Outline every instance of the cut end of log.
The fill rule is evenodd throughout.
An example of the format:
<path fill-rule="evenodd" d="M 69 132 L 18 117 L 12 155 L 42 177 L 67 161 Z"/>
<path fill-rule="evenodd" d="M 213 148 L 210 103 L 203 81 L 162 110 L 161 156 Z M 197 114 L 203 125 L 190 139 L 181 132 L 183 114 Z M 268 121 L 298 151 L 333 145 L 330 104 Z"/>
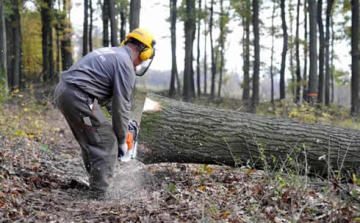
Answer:
<path fill-rule="evenodd" d="M 143 112 L 156 112 L 160 110 L 161 110 L 161 105 L 160 103 L 153 100 L 149 98 L 146 98 L 145 100 L 144 109 L 143 107 Z"/>

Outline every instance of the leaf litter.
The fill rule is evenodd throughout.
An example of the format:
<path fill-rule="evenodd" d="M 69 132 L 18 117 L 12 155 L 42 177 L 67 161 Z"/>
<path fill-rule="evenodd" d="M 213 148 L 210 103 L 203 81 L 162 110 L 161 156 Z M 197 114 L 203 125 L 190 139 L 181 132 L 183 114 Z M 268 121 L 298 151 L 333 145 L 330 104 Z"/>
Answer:
<path fill-rule="evenodd" d="M 267 176 L 264 171 L 245 168 L 233 168 L 213 165 L 168 163 L 145 165 L 135 160 L 128 163 L 117 163 L 113 186 L 105 200 L 90 199 L 87 195 L 87 175 L 83 166 L 79 147 L 73 137 L 65 121 L 57 110 L 50 109 L 43 114 L 45 124 L 51 128 L 42 129 L 40 137 L 8 137 L 0 131 L 1 142 L 0 147 L 0 222 L 230 222 L 234 223 L 247 222 L 360 222 L 360 207 L 343 197 L 338 190 L 329 190 L 325 194 L 324 189 L 326 182 L 314 183 L 304 189 L 267 180 Z M 8 113 L 14 109 L 9 107 Z M 6 115 L 6 110 L 1 112 Z"/>

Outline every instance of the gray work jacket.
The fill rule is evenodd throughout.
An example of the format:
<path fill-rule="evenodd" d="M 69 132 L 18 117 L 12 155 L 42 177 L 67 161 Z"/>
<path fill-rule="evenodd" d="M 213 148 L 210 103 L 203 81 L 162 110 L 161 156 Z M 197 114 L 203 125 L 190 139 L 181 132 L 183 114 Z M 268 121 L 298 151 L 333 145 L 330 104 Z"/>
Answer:
<path fill-rule="evenodd" d="M 131 106 L 131 96 L 135 81 L 135 72 L 132 61 L 132 54 L 131 49 L 127 46 L 122 47 L 112 47 L 95 50 L 85 56 L 74 64 L 69 70 L 62 72 L 61 77 L 62 81 L 75 86 L 98 100 L 99 104 L 102 106 L 106 105 L 112 99 L 112 118 L 113 128 L 118 140 L 119 145 L 120 144 L 124 143 L 129 121 L 129 114 Z"/>

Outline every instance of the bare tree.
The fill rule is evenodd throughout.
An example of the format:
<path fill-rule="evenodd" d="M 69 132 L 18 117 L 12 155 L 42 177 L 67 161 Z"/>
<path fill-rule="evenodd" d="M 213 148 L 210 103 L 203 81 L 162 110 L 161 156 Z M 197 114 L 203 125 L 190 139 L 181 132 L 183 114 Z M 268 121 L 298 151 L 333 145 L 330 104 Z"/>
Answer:
<path fill-rule="evenodd" d="M 89 28 L 89 32 L 88 36 L 89 40 L 89 51 L 90 53 L 93 49 L 92 33 L 93 29 L 93 14 L 94 10 L 92 6 L 92 0 L 89 0 L 89 5 L 90 15 L 89 19 L 90 21 Z"/>
<path fill-rule="evenodd" d="M 117 22 L 115 16 L 115 5 L 114 0 L 108 0 L 108 5 L 110 21 L 111 31 L 111 46 L 119 46 L 119 42 L 117 34 Z"/>
<path fill-rule="evenodd" d="M 303 78 L 304 82 L 303 87 L 303 99 L 306 100 L 307 98 L 307 83 L 306 85 L 307 79 L 307 69 L 308 49 L 308 32 L 307 25 L 308 21 L 307 19 L 308 17 L 307 0 L 305 0 L 304 3 L 304 61 Z"/>
<path fill-rule="evenodd" d="M 130 31 L 131 31 L 139 27 L 140 19 L 140 18 L 141 0 L 131 0 L 130 5 L 130 16 L 129 20 L 130 24 Z"/>
<path fill-rule="evenodd" d="M 195 13 L 195 1 L 191 0 L 186 0 L 186 13 L 184 25 L 185 35 L 185 59 L 184 74 L 183 95 L 183 99 L 188 102 L 191 98 L 195 96 L 195 94 L 193 86 L 194 82 L 193 73 L 193 68 L 192 64 L 193 60 L 193 45 L 195 34 L 196 28 Z"/>
<path fill-rule="evenodd" d="M 176 31 L 177 11 L 177 0 L 170 0 L 170 20 L 171 24 L 170 28 L 171 34 L 171 44 L 172 60 L 171 79 L 170 84 L 169 95 L 170 97 L 174 96 L 176 91 L 175 84 L 175 80 L 178 79 L 178 74 L 176 56 Z M 180 92 L 179 80 L 178 83 L 178 88 Z"/>
<path fill-rule="evenodd" d="M 210 98 L 211 100 L 214 99 L 215 95 L 215 86 L 216 68 L 215 53 L 214 49 L 213 36 L 213 24 L 214 6 L 214 0 L 211 0 L 210 11 L 210 17 L 209 26 L 210 38 L 211 56 L 211 69 L 212 73 L 211 84 L 211 89 Z"/>
<path fill-rule="evenodd" d="M 206 0 L 205 0 L 204 9 L 204 42 L 204 87 L 203 94 L 207 95 L 207 5 Z"/>
<path fill-rule="evenodd" d="M 61 28 L 62 33 L 61 44 L 61 50 L 62 70 L 66 70 L 71 67 L 73 63 L 71 46 L 72 48 L 71 37 L 71 25 L 69 16 L 70 14 L 70 9 L 68 6 L 70 2 L 70 0 L 63 0 L 63 6 Z"/>
<path fill-rule="evenodd" d="M 251 101 L 252 101 L 251 105 L 251 109 L 254 113 L 259 102 L 259 91 L 260 85 L 259 81 L 260 61 L 260 44 L 259 23 L 259 0 L 253 0 L 253 20 L 254 40 L 254 63 L 253 80 L 252 97 Z"/>
<path fill-rule="evenodd" d="M 351 82 L 351 111 L 352 115 L 359 115 L 360 111 L 359 106 L 359 0 L 351 0 L 352 8 L 352 16 L 351 37 L 351 47 L 352 63 L 351 67 L 352 71 Z"/>
<path fill-rule="evenodd" d="M 199 11 L 197 18 L 198 22 L 197 33 L 197 93 L 199 97 L 201 96 L 200 79 L 200 40 L 201 16 L 201 8 L 202 10 L 201 4 L 201 0 L 198 0 L 198 13 Z"/>
<path fill-rule="evenodd" d="M 88 52 L 88 8 L 89 4 L 88 0 L 84 0 L 84 13 L 83 30 L 83 51 L 82 55 L 85 56 Z"/>
<path fill-rule="evenodd" d="M 250 0 L 245 0 L 244 8 L 243 11 L 245 12 L 245 16 L 243 18 L 245 38 L 244 39 L 244 52 L 243 63 L 244 61 L 243 69 L 244 73 L 243 90 L 243 94 L 242 99 L 246 102 L 248 102 L 250 98 L 250 47 L 250 43 L 251 45 L 250 38 L 250 27 L 252 14 L 251 13 L 251 4 Z"/>
<path fill-rule="evenodd" d="M 300 19 L 300 10 L 301 0 L 298 0 L 297 7 L 296 27 L 296 35 L 295 39 L 296 49 L 296 78 L 297 76 L 296 85 L 296 93 L 295 100 L 296 102 L 300 101 L 301 93 L 301 82 L 302 80 L 300 68 L 300 51 L 299 47 L 300 43 L 299 33 Z"/>
<path fill-rule="evenodd" d="M 109 45 L 109 11 L 109 2 L 108 0 L 104 0 L 102 6 L 102 11 L 103 29 L 103 45 L 104 47 L 108 47 Z"/>
<path fill-rule="evenodd" d="M 314 103 L 316 102 L 317 94 L 317 5 L 316 0 L 308 0 L 309 6 L 310 28 L 310 39 L 309 43 L 310 53 L 310 68 L 309 72 L 308 89 L 307 97 L 309 101 L 309 102 Z"/>
<path fill-rule="evenodd" d="M 318 103 L 322 104 L 323 102 L 324 94 L 324 52 L 325 48 L 324 41 L 324 32 L 322 16 L 322 0 L 318 0 L 318 8 L 317 17 L 319 33 L 319 70 L 318 89 Z"/>
<path fill-rule="evenodd" d="M 285 0 L 281 0 L 280 6 L 281 8 L 282 29 L 283 31 L 283 45 L 282 56 L 280 74 L 280 99 L 284 99 L 286 97 L 285 84 L 285 75 L 286 61 L 286 57 L 288 46 L 288 38 L 286 21 L 285 10 Z"/>
<path fill-rule="evenodd" d="M 4 88 L 4 98 L 7 99 L 8 92 L 8 88 L 7 69 L 7 58 L 6 51 L 7 53 L 6 40 L 6 35 L 5 18 L 4 7 L 5 9 L 4 1 L 0 1 L 0 84 L 3 84 Z"/>
<path fill-rule="evenodd" d="M 330 52 L 329 47 L 330 49 L 330 22 L 332 10 L 334 2 L 334 0 L 327 0 L 326 19 L 326 29 L 325 48 L 325 57 L 326 55 L 325 64 L 325 105 L 328 106 L 330 102 Z"/>
<path fill-rule="evenodd" d="M 274 21 L 275 17 L 276 7 L 276 2 L 277 1 L 273 0 L 273 7 L 271 19 L 271 28 L 270 32 L 272 40 L 271 47 L 271 60 L 270 70 L 271 86 L 271 102 L 273 105 L 274 101 L 274 52 L 275 30 Z"/>

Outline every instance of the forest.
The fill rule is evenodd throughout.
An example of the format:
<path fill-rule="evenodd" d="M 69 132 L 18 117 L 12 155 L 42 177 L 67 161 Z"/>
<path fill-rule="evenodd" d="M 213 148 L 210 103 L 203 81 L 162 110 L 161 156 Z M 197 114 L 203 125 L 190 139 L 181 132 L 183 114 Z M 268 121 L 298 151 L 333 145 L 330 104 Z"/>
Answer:
<path fill-rule="evenodd" d="M 360 130 L 359 65 L 360 61 L 359 40 L 359 0 L 146 0 L 0 0 L 0 222 L 360 222 Z M 120 47 L 128 33 L 140 27 L 148 29 L 155 35 L 154 62 L 144 77 L 136 77 L 130 114 L 140 125 L 137 158 L 128 162 L 116 162 L 113 184 L 104 200 L 95 200 L 88 197 L 90 183 L 84 156 L 73 128 L 58 107 L 54 91 L 64 73 L 84 57 L 97 50 L 106 47 Z M 156 104 L 156 109 L 145 110 L 148 102 Z M 105 109 L 101 108 L 110 122 L 111 117 Z"/>

